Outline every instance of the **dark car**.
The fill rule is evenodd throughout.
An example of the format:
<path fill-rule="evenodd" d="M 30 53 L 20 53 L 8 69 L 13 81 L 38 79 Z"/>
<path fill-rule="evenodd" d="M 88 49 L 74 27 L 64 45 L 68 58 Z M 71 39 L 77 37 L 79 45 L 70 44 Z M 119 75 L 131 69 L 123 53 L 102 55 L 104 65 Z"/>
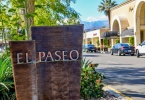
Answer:
<path fill-rule="evenodd" d="M 131 54 L 129 55 L 134 56 L 135 52 L 135 48 L 134 47 L 129 45 L 130 44 L 124 43 L 117 43 L 117 44 L 113 46 L 113 49 L 112 47 L 110 51 L 112 56 L 114 53 L 117 53 L 119 57 L 122 53 L 123 55 L 127 54 Z"/>
<path fill-rule="evenodd" d="M 95 45 L 91 44 L 87 44 L 86 46 L 85 44 L 83 48 L 85 52 L 96 52 L 97 51 Z"/>

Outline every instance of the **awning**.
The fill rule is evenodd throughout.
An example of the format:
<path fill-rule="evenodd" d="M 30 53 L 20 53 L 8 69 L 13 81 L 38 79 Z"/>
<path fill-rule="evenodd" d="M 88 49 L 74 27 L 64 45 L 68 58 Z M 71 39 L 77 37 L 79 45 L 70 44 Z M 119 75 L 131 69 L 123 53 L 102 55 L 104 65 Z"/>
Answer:
<path fill-rule="evenodd" d="M 115 31 L 107 31 L 101 34 L 101 38 L 115 38 L 119 37 L 119 32 Z"/>
<path fill-rule="evenodd" d="M 124 30 L 121 34 L 121 36 L 130 36 L 134 35 L 134 29 L 126 29 L 128 30 Z"/>

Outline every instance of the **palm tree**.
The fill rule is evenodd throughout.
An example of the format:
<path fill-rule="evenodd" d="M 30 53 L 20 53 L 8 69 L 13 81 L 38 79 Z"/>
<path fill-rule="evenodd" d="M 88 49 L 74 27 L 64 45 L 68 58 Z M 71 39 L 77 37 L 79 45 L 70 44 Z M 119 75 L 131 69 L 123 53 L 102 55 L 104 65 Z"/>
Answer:
<path fill-rule="evenodd" d="M 109 24 L 109 28 L 110 26 L 110 9 L 115 6 L 117 5 L 116 2 L 117 1 L 107 0 L 101 0 L 103 1 L 99 3 L 101 4 L 98 6 L 98 11 L 100 12 L 104 12 L 105 15 L 108 16 Z"/>

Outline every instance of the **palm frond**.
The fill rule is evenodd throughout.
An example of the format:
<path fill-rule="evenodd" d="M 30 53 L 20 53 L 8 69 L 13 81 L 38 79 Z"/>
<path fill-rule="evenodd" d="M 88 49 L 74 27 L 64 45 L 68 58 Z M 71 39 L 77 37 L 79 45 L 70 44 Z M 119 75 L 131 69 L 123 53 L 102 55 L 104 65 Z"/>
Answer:
<path fill-rule="evenodd" d="M 4 87 L 6 90 L 10 90 L 9 89 L 4 83 L 0 82 L 0 87 Z M 1 91 L 1 90 L 0 89 L 0 91 Z"/>
<path fill-rule="evenodd" d="M 0 58 L 0 100 L 13 100 L 11 98 L 13 94 L 14 92 L 15 94 L 14 87 L 14 83 L 12 75 L 12 69 L 10 56 L 3 54 Z"/>
<path fill-rule="evenodd" d="M 117 1 L 107 0 L 101 0 L 103 1 L 99 3 L 101 4 L 98 6 L 98 11 L 100 12 L 104 12 L 104 13 L 107 17 L 109 14 L 107 13 L 109 13 L 111 8 L 117 5 L 116 2 Z"/>

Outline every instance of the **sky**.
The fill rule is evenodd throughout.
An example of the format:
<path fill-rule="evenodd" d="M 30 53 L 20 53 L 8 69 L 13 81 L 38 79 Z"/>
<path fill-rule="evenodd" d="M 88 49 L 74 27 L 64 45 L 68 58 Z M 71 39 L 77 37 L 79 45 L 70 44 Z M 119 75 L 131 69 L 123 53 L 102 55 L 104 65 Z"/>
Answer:
<path fill-rule="evenodd" d="M 76 1 L 75 5 L 73 2 L 71 5 L 71 7 L 75 9 L 78 13 L 80 13 L 81 16 L 80 17 L 82 21 L 90 21 L 88 22 L 102 20 L 107 20 L 108 19 L 103 12 L 101 13 L 97 11 L 98 7 L 99 4 L 100 6 L 100 2 L 103 0 L 76 0 Z M 113 0 L 117 2 L 117 4 L 120 4 L 124 2 L 125 1 L 127 0 Z"/>

